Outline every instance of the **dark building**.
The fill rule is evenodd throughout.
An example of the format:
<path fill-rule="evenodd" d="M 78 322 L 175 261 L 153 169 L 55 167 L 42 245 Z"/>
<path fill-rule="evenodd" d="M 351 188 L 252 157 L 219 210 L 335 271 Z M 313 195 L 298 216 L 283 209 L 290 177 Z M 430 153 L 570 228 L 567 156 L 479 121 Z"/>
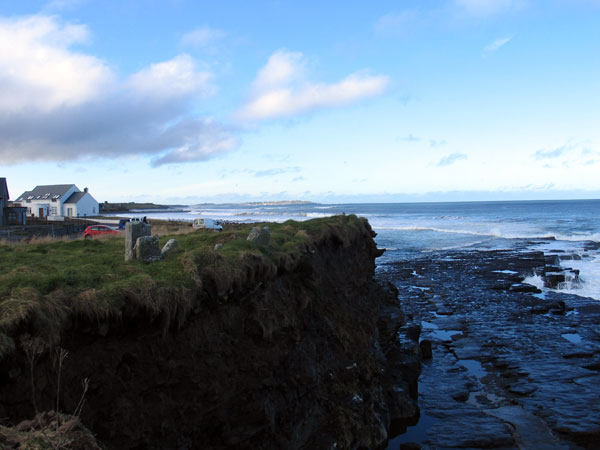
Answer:
<path fill-rule="evenodd" d="M 9 195 L 6 180 L 6 178 L 0 178 L 0 226 L 7 225 L 7 219 L 5 210 L 8 208 L 8 201 Z"/>
<path fill-rule="evenodd" d="M 15 225 L 26 225 L 26 217 L 27 209 L 26 207 L 14 206 L 9 203 L 9 194 L 6 179 L 2 177 L 0 180 L 0 226 Z"/>

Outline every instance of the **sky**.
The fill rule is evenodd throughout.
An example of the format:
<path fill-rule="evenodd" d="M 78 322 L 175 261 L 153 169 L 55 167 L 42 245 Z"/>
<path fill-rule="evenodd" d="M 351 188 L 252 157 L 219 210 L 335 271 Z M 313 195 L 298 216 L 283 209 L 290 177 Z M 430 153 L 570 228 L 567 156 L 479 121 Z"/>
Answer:
<path fill-rule="evenodd" d="M 366 2 L 362 0 L 328 1 L 63 0 L 0 0 L 0 177 L 6 177 L 12 199 L 40 184 L 72 184 L 85 188 L 100 202 L 146 201 L 174 204 L 247 201 L 304 200 L 328 203 L 600 198 L 600 0 L 419 0 Z"/>

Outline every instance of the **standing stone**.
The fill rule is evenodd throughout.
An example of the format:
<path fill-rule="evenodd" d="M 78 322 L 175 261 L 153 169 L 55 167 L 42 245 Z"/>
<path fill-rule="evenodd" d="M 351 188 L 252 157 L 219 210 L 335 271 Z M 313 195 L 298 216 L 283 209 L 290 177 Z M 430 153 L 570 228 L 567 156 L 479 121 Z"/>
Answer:
<path fill-rule="evenodd" d="M 160 253 L 161 258 L 165 256 L 168 253 L 174 250 L 178 247 L 178 242 L 176 239 L 172 238 L 167 241 L 163 247 Z"/>
<path fill-rule="evenodd" d="M 247 240 L 255 242 L 259 235 L 260 231 L 260 227 L 253 227 L 247 238 Z"/>
<path fill-rule="evenodd" d="M 270 227 L 266 226 L 262 228 L 258 227 L 254 227 L 249 235 L 248 235 L 247 239 L 255 243 L 259 246 L 264 247 L 268 247 L 270 244 Z"/>
<path fill-rule="evenodd" d="M 151 235 L 151 225 L 143 222 L 127 222 L 125 230 L 125 261 L 129 261 L 135 259 L 135 254 L 134 247 L 136 243 L 138 238 Z"/>
<path fill-rule="evenodd" d="M 161 259 L 161 251 L 159 247 L 159 238 L 157 234 L 152 236 L 143 236 L 138 238 L 135 246 L 134 247 L 137 259 L 144 262 L 152 262 L 157 261 Z"/>

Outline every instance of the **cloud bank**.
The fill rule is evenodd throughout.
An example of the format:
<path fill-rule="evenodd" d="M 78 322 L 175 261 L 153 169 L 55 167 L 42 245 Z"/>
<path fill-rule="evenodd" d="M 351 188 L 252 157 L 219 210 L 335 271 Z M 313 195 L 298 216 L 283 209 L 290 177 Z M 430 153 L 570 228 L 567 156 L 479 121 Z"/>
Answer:
<path fill-rule="evenodd" d="M 379 95 L 383 93 L 388 84 L 389 80 L 386 76 L 374 76 L 364 72 L 355 72 L 336 83 L 331 84 L 310 82 L 306 76 L 306 66 L 302 53 L 279 50 L 270 57 L 266 64 L 259 72 L 253 83 L 251 96 L 247 103 L 237 112 L 237 117 L 244 121 L 256 121 L 291 116 L 323 108 L 331 108 L 350 104 L 358 100 Z"/>
<path fill-rule="evenodd" d="M 537 150 L 532 156 L 537 161 L 544 163 L 544 167 L 549 168 L 560 166 L 569 167 L 594 166 L 600 161 L 600 152 L 594 150 L 592 141 L 570 142 L 557 147 L 548 149 L 546 148 Z"/>
<path fill-rule="evenodd" d="M 63 24 L 55 17 L 38 15 L 13 19 L 0 18 L 0 143 L 0 160 L 5 164 L 38 161 L 64 161 L 92 157 L 112 157 L 138 155 L 154 156 L 153 165 L 206 160 L 236 147 L 239 143 L 231 130 L 209 118 L 195 117 L 190 111 L 195 101 L 214 92 L 211 73 L 199 70 L 190 55 L 182 54 L 170 60 L 153 64 L 121 81 L 102 59 L 72 50 L 73 45 L 85 43 L 89 33 L 86 26 Z"/>

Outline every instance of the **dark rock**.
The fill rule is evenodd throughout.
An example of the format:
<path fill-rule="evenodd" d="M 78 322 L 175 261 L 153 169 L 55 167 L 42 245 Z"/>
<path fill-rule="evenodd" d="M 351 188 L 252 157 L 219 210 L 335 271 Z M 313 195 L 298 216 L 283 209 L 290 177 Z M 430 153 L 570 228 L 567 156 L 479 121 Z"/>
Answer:
<path fill-rule="evenodd" d="M 159 247 L 159 239 L 158 235 L 154 235 L 150 236 L 143 236 L 138 238 L 134 247 L 135 255 L 137 259 L 146 263 L 153 262 L 160 260 L 161 256 L 161 251 Z"/>
<path fill-rule="evenodd" d="M 550 309 L 551 309 L 553 314 L 559 315 L 563 315 L 565 314 L 567 309 L 564 301 L 561 300 L 553 303 L 550 305 Z"/>
<path fill-rule="evenodd" d="M 529 311 L 533 314 L 545 314 L 549 312 L 551 308 L 550 305 L 537 305 L 539 306 L 531 307 Z"/>
<path fill-rule="evenodd" d="M 412 325 L 408 327 L 407 328 L 406 333 L 406 337 L 411 340 L 414 341 L 418 341 L 421 333 L 421 325 L 415 324 L 417 325 Z"/>
<path fill-rule="evenodd" d="M 509 387 L 508 391 L 513 394 L 520 396 L 524 396 L 529 395 L 536 391 L 538 389 L 535 386 L 526 384 L 517 384 L 519 385 L 514 385 L 510 387 Z"/>
<path fill-rule="evenodd" d="M 399 450 L 421 450 L 422 446 L 420 444 L 416 443 L 403 443 L 399 445 Z"/>
<path fill-rule="evenodd" d="M 582 366 L 586 369 L 596 371 L 600 371 L 600 361 L 597 361 L 590 364 L 589 364 Z"/>
<path fill-rule="evenodd" d="M 544 286 L 548 288 L 553 288 L 551 289 L 557 288 L 559 283 L 561 283 L 565 282 L 565 277 L 564 273 L 546 273 L 544 276 Z"/>
<path fill-rule="evenodd" d="M 514 292 L 533 293 L 540 293 L 541 291 L 540 289 L 532 285 L 524 283 L 517 283 L 519 284 L 514 284 L 510 286 L 510 291 Z"/>
<path fill-rule="evenodd" d="M 572 352 L 564 354 L 561 356 L 565 359 L 582 358 L 592 358 L 595 354 L 591 352 L 587 352 L 581 351 L 579 352 Z"/>
<path fill-rule="evenodd" d="M 435 360 L 424 363 L 419 381 L 422 427 L 414 430 L 419 439 L 411 439 L 426 448 L 469 448 L 596 449 L 600 440 L 600 375 L 598 325 L 600 321 L 600 302 L 559 291 L 546 291 L 543 296 L 522 295 L 522 292 L 539 292 L 534 286 L 516 285 L 507 270 L 528 275 L 557 274 L 553 270 L 559 269 L 567 282 L 574 282 L 578 274 L 559 267 L 558 257 L 537 252 L 524 253 L 520 250 L 492 251 L 451 251 L 436 259 L 430 256 L 408 262 L 405 267 L 418 267 L 423 276 L 418 282 L 429 285 L 435 293 L 434 299 L 419 297 L 413 291 L 414 280 L 395 280 L 400 293 L 399 298 L 405 312 L 418 320 L 432 322 L 437 328 L 428 330 L 428 335 L 443 334 L 444 330 L 460 329 L 465 338 L 452 341 L 434 341 Z M 432 316 L 442 304 L 455 312 L 451 317 Z M 456 360 L 469 359 L 482 362 L 463 369 Z M 575 343 L 562 337 L 571 331 L 578 335 L 582 342 Z M 393 279 L 393 271 L 385 271 L 385 279 Z M 466 391 L 471 392 L 464 402 Z M 389 450 L 399 446 L 389 445 Z"/>
<path fill-rule="evenodd" d="M 491 289 L 496 290 L 510 290 L 511 286 L 514 285 L 512 281 L 505 280 L 501 280 L 491 286 Z"/>
<path fill-rule="evenodd" d="M 421 352 L 421 355 L 424 360 L 428 360 L 432 359 L 433 354 L 432 349 L 432 343 L 431 341 L 427 339 L 423 339 L 419 344 Z"/>
<path fill-rule="evenodd" d="M 468 390 L 462 390 L 458 392 L 453 394 L 452 393 L 452 398 L 456 401 L 461 402 L 465 402 L 468 400 L 470 393 Z"/>
<path fill-rule="evenodd" d="M 595 242 L 589 241 L 584 244 L 584 250 L 586 251 L 595 250 L 599 250 L 600 248 L 600 242 Z"/>

